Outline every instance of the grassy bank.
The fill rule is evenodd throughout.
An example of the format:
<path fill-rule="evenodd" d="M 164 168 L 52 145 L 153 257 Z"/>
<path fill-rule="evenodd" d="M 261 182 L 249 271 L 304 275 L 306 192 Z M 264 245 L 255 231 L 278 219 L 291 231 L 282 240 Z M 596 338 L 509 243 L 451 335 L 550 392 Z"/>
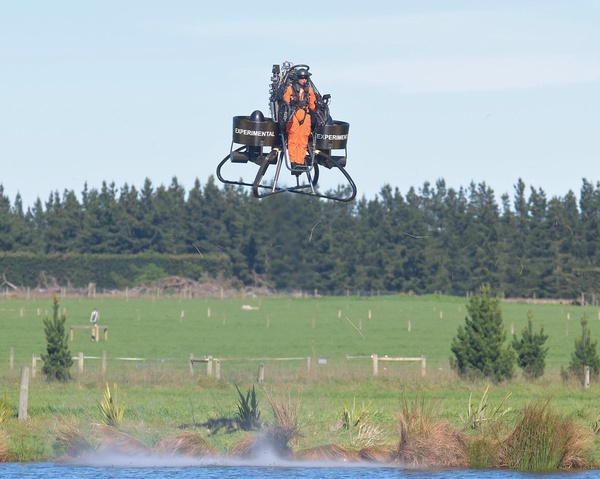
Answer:
<path fill-rule="evenodd" d="M 483 460 L 478 446 L 506 460 L 508 453 L 497 444 L 508 439 L 525 414 L 539 418 L 528 407 L 548 400 L 552 414 L 574 424 L 579 437 L 592 439 L 584 453 L 586 465 L 599 462 L 600 453 L 594 440 L 600 405 L 597 383 L 586 391 L 578 384 L 563 384 L 559 378 L 560 366 L 567 366 L 576 336 L 580 334 L 579 318 L 585 311 L 590 317 L 593 338 L 598 336 L 598 308 L 561 305 L 502 304 L 507 332 L 514 328 L 518 335 L 527 323 L 527 310 L 534 312 L 534 323 L 549 335 L 546 376 L 532 385 L 518 377 L 509 384 L 489 386 L 487 414 L 500 403 L 505 415 L 485 418 L 477 428 L 467 420 L 470 395 L 476 406 L 489 384 L 459 382 L 449 370 L 450 343 L 466 313 L 464 298 L 398 296 L 361 298 L 281 298 L 228 300 L 188 299 L 62 299 L 61 306 L 67 317 L 67 326 L 87 324 L 91 310 L 98 307 L 101 317 L 99 323 L 109 325 L 108 340 L 92 341 L 88 330 L 76 330 L 70 346 L 74 356 L 80 351 L 87 357 L 83 373 L 73 370 L 74 380 L 67 384 L 48 384 L 39 375 L 30 384 L 29 419 L 21 423 L 14 417 L 18 403 L 20 368 L 31 365 L 32 354 L 43 354 L 45 346 L 42 319 L 51 308 L 51 301 L 8 299 L 0 301 L 0 350 L 5 357 L 0 368 L 0 392 L 14 408 L 10 417 L 0 427 L 0 458 L 25 461 L 55 458 L 73 451 L 69 442 L 84 443 L 89 450 L 100 450 L 107 432 L 98 426 L 102 421 L 98 406 L 106 383 L 117 384 L 125 404 L 124 420 L 117 430 L 151 450 L 157 450 L 165 439 L 178 437 L 183 431 L 194 433 L 220 454 L 228 454 L 258 432 L 246 431 L 236 425 L 239 398 L 235 385 L 245 392 L 256 382 L 257 358 L 312 358 L 309 372 L 304 361 L 261 362 L 265 365 L 265 383 L 255 385 L 263 423 L 277 425 L 269 397 L 297 404 L 296 435 L 289 444 L 292 454 L 336 445 L 354 453 L 374 446 L 406 455 L 411 448 L 402 442 L 402 427 L 411 427 L 414 443 L 416 424 L 446 424 L 464 440 L 467 464 L 484 467 L 502 465 Z M 190 375 L 188 354 L 247 359 L 221 363 L 221 381 L 207 376 L 202 364 Z M 425 378 L 416 363 L 380 363 L 378 377 L 373 376 L 370 354 L 428 358 Z M 349 413 L 360 416 L 367 427 L 343 427 Z M 99 358 L 104 350 L 108 359 L 106 378 L 101 375 Z M 13 370 L 9 368 L 8 351 L 12 347 L 15 351 Z"/>
<path fill-rule="evenodd" d="M 587 465 L 595 465 L 600 459 L 600 451 L 593 439 L 598 424 L 598 386 L 583 391 L 578 385 L 559 385 L 544 380 L 534 385 L 518 382 L 500 386 L 489 386 L 487 411 L 482 414 L 479 428 L 473 428 L 473 417 L 469 420 L 469 399 L 476 410 L 489 384 L 453 382 L 434 383 L 428 380 L 406 380 L 385 378 L 365 378 L 360 381 L 349 380 L 323 381 L 306 378 L 294 382 L 254 385 L 263 424 L 278 425 L 267 397 L 287 399 L 298 405 L 295 425 L 298 433 L 290 447 L 295 455 L 314 448 L 335 445 L 355 453 L 366 447 L 384 447 L 396 451 L 400 440 L 399 415 L 407 409 L 423 415 L 429 423 L 449 424 L 468 444 L 476 440 L 492 443 L 498 440 L 507 440 L 528 407 L 537 402 L 549 400 L 552 410 L 557 416 L 573 421 L 582 440 L 593 440 L 581 454 Z M 117 430 L 138 441 L 150 450 L 157 451 L 164 440 L 177 437 L 183 432 L 193 432 L 221 455 L 228 454 L 250 437 L 258 435 L 258 431 L 246 431 L 237 425 L 239 397 L 234 384 L 200 378 L 147 376 L 142 382 L 136 375 L 117 384 L 120 396 L 125 404 L 124 418 Z M 97 426 L 104 421 L 99 409 L 105 384 L 100 379 L 62 384 L 50 384 L 40 381 L 32 383 L 29 408 L 29 420 L 20 423 L 13 415 L 0 428 L 0 444 L 4 444 L 4 460 L 28 461 L 60 458 L 65 454 L 78 455 L 81 451 L 72 452 L 73 431 L 77 431 L 75 445 L 85 442 L 89 451 L 103 450 L 105 431 Z M 356 427 L 344 428 L 344 412 L 360 418 L 366 429 Z M 16 405 L 18 383 L 8 384 L 8 403 Z M 494 416 L 491 412 L 497 405 L 507 414 Z M 242 393 L 250 389 L 251 383 L 239 383 Z M 498 463 L 486 463 L 485 466 L 496 467 Z"/>

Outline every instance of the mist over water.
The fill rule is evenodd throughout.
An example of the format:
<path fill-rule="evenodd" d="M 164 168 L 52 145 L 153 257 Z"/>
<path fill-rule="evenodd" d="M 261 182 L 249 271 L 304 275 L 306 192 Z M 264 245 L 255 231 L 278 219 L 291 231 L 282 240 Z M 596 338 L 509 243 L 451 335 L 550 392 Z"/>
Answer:
<path fill-rule="evenodd" d="M 130 456 L 115 454 L 98 454 L 68 462 L 56 463 L 18 463 L 0 464 L 0 478 L 5 479 L 135 479 L 139 478 L 150 479 L 176 478 L 181 479 L 221 479 L 226 478 L 265 479 L 400 479 L 585 479 L 600 477 L 599 471 L 539 473 L 526 473 L 514 471 L 481 470 L 424 470 L 377 464 L 362 463 L 352 463 L 340 461 L 292 461 L 279 458 L 267 451 L 252 459 L 216 458 L 196 458 L 154 455 L 140 456 Z"/>

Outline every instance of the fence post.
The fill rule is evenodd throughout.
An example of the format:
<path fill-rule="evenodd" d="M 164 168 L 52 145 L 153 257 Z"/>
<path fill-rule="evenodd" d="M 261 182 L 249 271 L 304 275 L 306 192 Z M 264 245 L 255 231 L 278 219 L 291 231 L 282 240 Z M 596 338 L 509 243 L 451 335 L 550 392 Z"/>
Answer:
<path fill-rule="evenodd" d="M 426 357 L 424 356 L 422 356 L 421 363 L 421 376 L 424 377 L 426 376 Z"/>
<path fill-rule="evenodd" d="M 212 377 L 212 367 L 213 359 L 212 355 L 209 355 L 207 358 L 207 375 L 208 377 Z"/>
<path fill-rule="evenodd" d="M 19 400 L 18 420 L 21 421 L 27 420 L 28 399 L 29 379 L 29 368 L 25 367 L 21 371 L 20 395 Z"/>
<path fill-rule="evenodd" d="M 194 355 L 195 354 L 191 353 L 189 355 L 189 362 L 190 374 L 194 375 L 194 362 L 193 364 L 194 359 Z"/>
<path fill-rule="evenodd" d="M 105 376 L 107 368 L 107 359 L 106 352 L 104 349 L 102 352 L 102 367 L 101 365 L 102 376 Z"/>
<path fill-rule="evenodd" d="M 69 333 L 70 341 L 73 341 L 74 339 L 74 329 L 71 327 L 70 326 Z"/>
<path fill-rule="evenodd" d="M 34 354 L 32 356 L 32 363 L 31 374 L 31 378 L 35 378 L 36 376 L 37 360 L 37 356 L 38 355 Z"/>
<path fill-rule="evenodd" d="M 311 358 L 309 355 L 307 358 L 306 369 L 309 374 L 311 371 Z"/>
<path fill-rule="evenodd" d="M 258 382 L 260 383 L 264 382 L 264 366 L 263 364 L 259 364 L 258 375 Z"/>
<path fill-rule="evenodd" d="M 221 379 L 220 368 L 220 361 L 219 359 L 215 359 L 214 361 L 215 365 L 215 377 L 218 381 L 219 380 Z"/>
<path fill-rule="evenodd" d="M 590 387 L 590 367 L 588 366 L 584 366 L 584 373 L 585 377 L 584 382 L 584 388 L 587 389 Z"/>
<path fill-rule="evenodd" d="M 84 365 L 84 354 L 83 352 L 79 352 L 78 357 L 78 365 L 79 373 L 83 373 Z"/>
<path fill-rule="evenodd" d="M 13 370 L 14 366 L 14 347 L 10 347 L 9 352 L 9 360 L 10 370 Z"/>
<path fill-rule="evenodd" d="M 376 376 L 378 375 L 378 356 L 377 354 L 373 354 L 372 356 L 373 366 L 373 375 Z"/>

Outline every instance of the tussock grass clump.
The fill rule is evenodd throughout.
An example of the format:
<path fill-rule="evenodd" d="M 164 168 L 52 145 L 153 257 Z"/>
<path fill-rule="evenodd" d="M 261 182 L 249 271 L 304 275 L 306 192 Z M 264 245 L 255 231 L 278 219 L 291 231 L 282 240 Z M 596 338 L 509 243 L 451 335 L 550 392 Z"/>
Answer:
<path fill-rule="evenodd" d="M 371 413 L 369 409 L 372 403 L 371 401 L 366 405 L 363 403 L 361 407 L 357 407 L 355 398 L 351 407 L 344 403 L 343 410 L 339 427 L 349 432 L 351 436 L 350 445 L 357 449 L 367 449 L 380 447 L 386 445 L 385 434 L 383 428 L 375 421 L 375 413 Z"/>
<path fill-rule="evenodd" d="M 0 431 L 0 463 L 9 461 L 9 451 L 7 442 L 4 431 Z"/>
<path fill-rule="evenodd" d="M 392 461 L 396 451 L 396 447 L 384 446 L 376 446 L 374 447 L 367 447 L 363 448 L 358 451 L 358 456 L 361 461 L 381 463 L 383 464 L 388 463 Z"/>
<path fill-rule="evenodd" d="M 254 387 L 244 396 L 236 385 L 239 398 L 238 407 L 238 422 L 243 430 L 249 431 L 251 428 L 243 426 L 252 425 L 252 429 L 261 430 L 258 434 L 246 437 L 232 447 L 231 454 L 240 457 L 253 457 L 266 450 L 282 458 L 290 458 L 291 452 L 290 443 L 296 441 L 299 436 L 299 427 L 298 417 L 300 405 L 300 398 L 293 398 L 288 390 L 288 394 L 277 394 L 272 391 L 263 390 L 274 416 L 275 424 L 269 424 L 259 421 L 260 415 Z"/>
<path fill-rule="evenodd" d="M 277 394 L 272 391 L 265 389 L 264 393 L 273 413 L 276 423 L 274 428 L 272 428 L 272 434 L 277 437 L 287 445 L 295 442 L 299 438 L 301 426 L 299 422 L 299 414 L 301 402 L 300 397 L 292 397 L 291 392 Z"/>
<path fill-rule="evenodd" d="M 335 444 L 331 444 L 329 445 L 323 445 L 298 451 L 295 456 L 296 459 L 310 461 L 342 461 L 346 462 L 359 460 L 359 454 L 355 451 L 349 449 Z"/>
<path fill-rule="evenodd" d="M 178 455 L 194 457 L 215 457 L 219 456 L 217 449 L 212 446 L 203 438 L 199 434 L 192 431 L 183 431 L 173 436 L 162 439 L 158 445 L 158 452 L 165 453 L 172 455 Z"/>
<path fill-rule="evenodd" d="M 0 402 L 0 424 L 1 424 L 7 420 L 11 415 L 13 410 L 13 407 L 7 402 L 6 393 L 5 393 L 3 398 Z"/>
<path fill-rule="evenodd" d="M 287 432 L 277 426 L 268 426 L 257 434 L 247 436 L 234 445 L 229 451 L 232 456 L 244 458 L 252 458 L 260 456 L 262 453 L 269 452 L 277 457 L 286 459 L 291 457 L 292 452 L 288 444 L 289 438 Z"/>
<path fill-rule="evenodd" d="M 573 419 L 563 417 L 553 412 L 549 406 L 549 400 L 535 401 L 526 407 L 512 432 L 505 441 L 499 460 L 499 466 L 505 468 L 534 471 L 577 468 L 583 468 L 588 466 L 587 456 L 592 444 L 590 434 L 581 427 L 577 425 Z"/>
<path fill-rule="evenodd" d="M 97 429 L 100 436 L 100 445 L 99 450 L 103 452 L 108 452 L 123 455 L 133 456 L 148 455 L 151 453 L 150 448 L 137 439 L 127 434 L 117 430 L 112 427 L 105 425 L 98 425 Z"/>
<path fill-rule="evenodd" d="M 257 443 L 261 450 L 268 450 L 275 454 L 277 457 L 284 458 L 289 458 L 292 453 L 289 443 L 291 438 L 290 434 L 294 434 L 293 430 L 284 429 L 276 425 L 274 426 L 268 426 L 259 437 Z"/>
<path fill-rule="evenodd" d="M 498 459 L 501 452 L 502 442 L 492 438 L 487 437 L 483 435 L 479 435 L 467 442 L 466 451 L 468 467 L 472 469 L 487 469 L 496 468 L 498 465 Z"/>
<path fill-rule="evenodd" d="M 381 447 L 386 445 L 386 435 L 382 427 L 371 420 L 360 423 L 356 429 L 356 433 L 352 438 L 351 444 L 356 447 L 364 448 L 364 449 Z"/>
<path fill-rule="evenodd" d="M 437 419 L 431 411 L 426 411 L 422 402 L 418 403 L 415 400 L 415 404 L 412 408 L 405 402 L 402 410 L 397 416 L 400 439 L 394 461 L 401 464 L 417 467 L 455 467 L 462 468 L 467 466 L 466 445 L 463 434 L 447 422 Z"/>
<path fill-rule="evenodd" d="M 247 458 L 251 457 L 256 453 L 257 445 L 257 435 L 247 435 L 240 440 L 231 447 L 228 454 L 234 457 Z"/>
<path fill-rule="evenodd" d="M 55 452 L 60 456 L 61 455 L 74 458 L 94 450 L 95 445 L 92 439 L 73 424 L 68 423 L 62 426 L 58 429 L 55 443 L 53 447 Z"/>

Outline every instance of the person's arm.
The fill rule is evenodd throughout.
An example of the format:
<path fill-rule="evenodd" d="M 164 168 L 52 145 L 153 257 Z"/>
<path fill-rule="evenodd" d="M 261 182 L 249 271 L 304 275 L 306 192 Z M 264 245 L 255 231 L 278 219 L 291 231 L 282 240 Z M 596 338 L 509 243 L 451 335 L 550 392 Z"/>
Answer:
<path fill-rule="evenodd" d="M 311 87 L 309 87 L 309 108 L 312 112 L 316 111 L 316 96 L 313 88 Z"/>
<path fill-rule="evenodd" d="M 289 104 L 291 99 L 292 93 L 292 87 L 290 86 L 288 86 L 285 91 L 283 96 L 283 100 L 287 103 Z"/>

